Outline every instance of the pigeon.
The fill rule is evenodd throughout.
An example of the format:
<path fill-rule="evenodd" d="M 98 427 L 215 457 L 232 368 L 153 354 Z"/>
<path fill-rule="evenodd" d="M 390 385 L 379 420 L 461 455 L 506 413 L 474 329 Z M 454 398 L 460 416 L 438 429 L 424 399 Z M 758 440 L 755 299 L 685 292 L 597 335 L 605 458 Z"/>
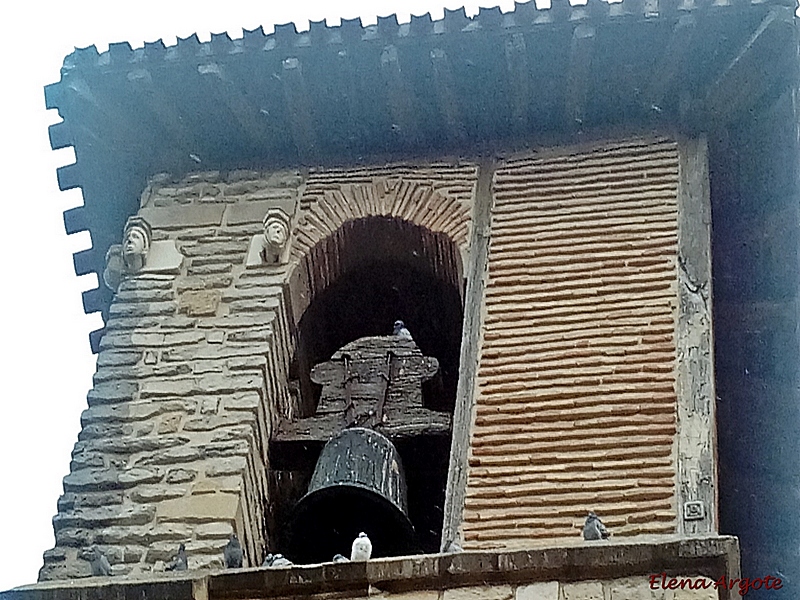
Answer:
<path fill-rule="evenodd" d="M 264 559 L 262 563 L 262 567 L 267 567 L 271 566 L 274 556 L 272 553 L 267 553 L 264 558 Z"/>
<path fill-rule="evenodd" d="M 93 576 L 111 576 L 111 566 L 106 556 L 100 552 L 99 548 L 93 547 L 89 560 Z"/>
<path fill-rule="evenodd" d="M 583 529 L 583 536 L 585 540 L 592 540 L 607 539 L 610 535 L 610 534 L 604 525 L 594 512 L 590 511 L 586 519 Z"/>
<path fill-rule="evenodd" d="M 459 543 L 454 540 L 449 543 L 446 547 L 444 551 L 445 554 L 451 554 L 463 552 L 463 549 Z"/>
<path fill-rule="evenodd" d="M 270 567 L 284 567 L 291 566 L 294 564 L 286 558 L 281 554 L 275 554 L 271 562 Z"/>
<path fill-rule="evenodd" d="M 243 563 L 243 551 L 237 536 L 233 534 L 224 549 L 224 559 L 226 568 L 241 568 Z"/>
<path fill-rule="evenodd" d="M 182 542 L 179 546 L 177 555 L 166 565 L 165 570 L 168 571 L 184 571 L 188 570 L 188 561 L 185 549 L 185 546 Z"/>
<path fill-rule="evenodd" d="M 366 533 L 360 532 L 357 538 L 353 541 L 350 560 L 353 561 L 366 561 L 370 559 L 372 552 L 372 544 Z"/>
<path fill-rule="evenodd" d="M 398 320 L 394 322 L 393 331 L 393 335 L 405 339 L 413 339 L 409 331 L 402 320 Z"/>
<path fill-rule="evenodd" d="M 337 563 L 350 562 L 350 560 L 341 554 L 338 553 L 333 557 L 332 562 Z"/>

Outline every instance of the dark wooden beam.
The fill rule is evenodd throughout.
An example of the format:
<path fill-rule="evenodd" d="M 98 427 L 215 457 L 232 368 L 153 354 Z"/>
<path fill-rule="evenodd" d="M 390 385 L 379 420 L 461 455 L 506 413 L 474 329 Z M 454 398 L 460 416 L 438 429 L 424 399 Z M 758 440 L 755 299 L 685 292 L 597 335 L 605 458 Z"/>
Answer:
<path fill-rule="evenodd" d="M 643 97 L 647 109 L 660 110 L 665 95 L 676 87 L 680 75 L 684 72 L 687 59 L 689 60 L 692 43 L 696 30 L 696 20 L 693 14 L 684 14 L 679 19 L 672 31 L 668 44 L 663 50 L 651 76 Z"/>
<path fill-rule="evenodd" d="M 234 119 L 238 124 L 242 134 L 252 145 L 257 146 L 269 135 L 263 116 L 259 114 L 258 109 L 241 93 L 241 88 L 234 83 L 233 79 L 227 72 L 224 66 L 214 62 L 198 65 L 198 71 L 202 78 L 208 80 L 209 86 L 213 91 L 216 99 L 227 107 Z"/>
<path fill-rule="evenodd" d="M 384 80 L 388 95 L 387 101 L 391 120 L 391 131 L 405 143 L 409 145 L 415 145 L 420 139 L 419 125 L 416 115 L 414 94 L 409 81 L 400 64 L 397 46 L 388 44 L 382 51 L 380 60 L 381 66 L 381 72 Z"/>
<path fill-rule="evenodd" d="M 291 130 L 300 161 L 305 164 L 310 164 L 316 162 L 318 155 L 318 146 L 315 133 L 311 102 L 309 97 L 300 59 L 296 57 L 288 57 L 282 61 L 282 72 L 280 76 L 282 82 L 287 109 L 290 118 Z"/>
<path fill-rule="evenodd" d="M 793 69 L 787 68 L 796 53 L 794 14 L 792 8 L 773 6 L 752 34 L 747 40 L 736 55 L 726 66 L 710 86 L 706 94 L 702 109 L 702 113 L 705 118 L 720 124 L 728 123 L 752 107 L 784 77 L 787 85 L 797 76 Z"/>
<path fill-rule="evenodd" d="M 524 131 L 528 129 L 528 115 L 531 98 L 532 85 L 530 68 L 528 62 L 525 38 L 523 33 L 517 32 L 508 37 L 505 42 L 505 54 L 508 77 L 508 84 L 510 95 L 509 101 L 514 131 Z"/>
<path fill-rule="evenodd" d="M 433 82 L 440 110 L 445 122 L 449 139 L 456 141 L 465 141 L 466 137 L 461 108 L 458 99 L 458 95 L 455 84 L 455 80 L 449 58 L 444 50 L 439 48 L 433 48 L 430 54 L 433 70 L 434 78 Z"/>
<path fill-rule="evenodd" d="M 583 23 L 576 26 L 573 33 L 570 50 L 568 70 L 565 93 L 565 113 L 567 128 L 574 130 L 583 130 L 591 73 L 591 65 L 596 36 L 596 27 Z"/>

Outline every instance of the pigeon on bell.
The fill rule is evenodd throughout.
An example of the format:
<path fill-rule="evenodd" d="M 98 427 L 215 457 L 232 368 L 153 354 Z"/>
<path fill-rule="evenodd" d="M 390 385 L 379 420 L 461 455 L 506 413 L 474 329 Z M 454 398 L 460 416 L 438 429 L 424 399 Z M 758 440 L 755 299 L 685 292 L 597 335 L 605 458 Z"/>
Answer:
<path fill-rule="evenodd" d="M 106 556 L 96 547 L 93 547 L 89 560 L 93 576 L 111 576 L 111 565 Z"/>
<path fill-rule="evenodd" d="M 294 564 L 286 558 L 281 554 L 275 554 L 271 562 L 270 567 L 284 567 L 291 566 Z"/>
<path fill-rule="evenodd" d="M 173 558 L 171 562 L 166 565 L 165 570 L 168 571 L 184 571 L 188 570 L 188 561 L 185 549 L 185 546 L 182 542 L 179 546 L 177 555 Z"/>
<path fill-rule="evenodd" d="M 361 532 L 355 540 L 353 541 L 350 560 L 353 561 L 366 561 L 370 559 L 372 552 L 372 544 L 366 533 Z"/>
<path fill-rule="evenodd" d="M 583 536 L 585 540 L 593 540 L 606 539 L 610 536 L 610 532 L 606 528 L 599 518 L 595 513 L 590 511 L 586 519 L 583 529 Z"/>
<path fill-rule="evenodd" d="M 233 534 L 224 549 L 224 560 L 226 568 L 241 568 L 243 563 L 243 551 L 237 536 Z"/>
<path fill-rule="evenodd" d="M 350 560 L 341 554 L 338 553 L 333 557 L 332 562 L 337 563 L 350 562 Z"/>
<path fill-rule="evenodd" d="M 409 331 L 402 320 L 398 320 L 394 322 L 393 331 L 393 335 L 405 339 L 413 339 Z"/>

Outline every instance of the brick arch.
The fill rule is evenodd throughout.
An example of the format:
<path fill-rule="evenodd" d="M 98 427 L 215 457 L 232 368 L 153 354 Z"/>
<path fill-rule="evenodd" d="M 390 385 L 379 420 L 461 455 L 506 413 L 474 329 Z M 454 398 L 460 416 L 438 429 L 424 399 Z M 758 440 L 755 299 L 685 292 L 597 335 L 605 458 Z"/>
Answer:
<path fill-rule="evenodd" d="M 326 189 L 307 205 L 295 229 L 290 261 L 292 265 L 288 279 L 292 297 L 292 310 L 298 321 L 315 294 L 321 291 L 343 271 L 342 256 L 338 249 L 347 224 L 370 218 L 384 217 L 420 230 L 424 250 L 438 275 L 455 283 L 461 289 L 460 279 L 469 239 L 470 208 L 468 203 L 448 195 L 423 182 L 398 178 L 377 178 L 369 183 L 340 184 L 333 189 Z M 459 252 L 452 252 L 454 246 Z"/>

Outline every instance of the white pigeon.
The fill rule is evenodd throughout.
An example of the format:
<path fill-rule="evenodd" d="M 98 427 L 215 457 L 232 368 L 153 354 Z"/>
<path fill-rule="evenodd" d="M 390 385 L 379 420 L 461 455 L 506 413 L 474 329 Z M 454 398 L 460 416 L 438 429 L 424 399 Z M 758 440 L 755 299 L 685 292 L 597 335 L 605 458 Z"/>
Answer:
<path fill-rule="evenodd" d="M 585 540 L 595 540 L 606 539 L 611 535 L 606 528 L 597 515 L 593 512 L 589 512 L 584 525 L 583 532 L 583 536 Z"/>
<path fill-rule="evenodd" d="M 294 564 L 290 560 L 286 558 L 281 554 L 275 554 L 269 566 L 272 567 L 282 567 L 291 566 Z"/>
<path fill-rule="evenodd" d="M 398 320 L 394 322 L 393 331 L 393 335 L 405 339 L 413 339 L 409 331 L 402 320 Z"/>
<path fill-rule="evenodd" d="M 350 560 L 353 561 L 366 561 L 370 559 L 372 552 L 372 544 L 366 533 L 361 532 L 355 540 L 353 541 Z"/>
<path fill-rule="evenodd" d="M 338 553 L 333 557 L 332 562 L 336 563 L 351 562 L 346 557 L 341 554 Z"/>
<path fill-rule="evenodd" d="M 96 547 L 94 547 L 91 552 L 90 557 L 90 564 L 93 576 L 111 576 L 111 566 L 107 557 Z"/>

